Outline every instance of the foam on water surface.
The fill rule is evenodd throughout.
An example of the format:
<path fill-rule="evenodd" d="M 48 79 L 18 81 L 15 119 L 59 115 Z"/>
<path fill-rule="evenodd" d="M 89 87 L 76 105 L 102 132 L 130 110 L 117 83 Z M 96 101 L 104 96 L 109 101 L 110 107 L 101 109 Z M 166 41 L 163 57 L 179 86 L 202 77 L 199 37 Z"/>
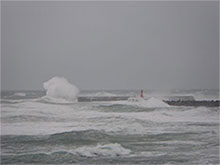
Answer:
<path fill-rule="evenodd" d="M 103 97 L 101 96 L 106 97 L 117 96 L 117 95 L 109 92 L 101 91 L 103 92 L 98 92 L 93 95 L 94 96 L 98 96 Z"/>
<path fill-rule="evenodd" d="M 132 99 L 130 99 L 127 101 L 118 101 L 112 102 L 112 104 L 116 104 L 129 105 L 138 107 L 147 108 L 160 108 L 171 107 L 166 103 L 164 102 L 160 99 L 153 97 L 150 98 L 146 100 L 142 98 L 138 97 L 133 97 L 138 99 L 136 101 L 132 101 Z"/>
<path fill-rule="evenodd" d="M 58 132 L 63 132 L 75 130 L 86 130 L 90 129 L 97 130 L 104 130 L 110 133 L 140 134 L 154 132 L 157 130 L 163 130 L 159 127 L 153 128 L 152 124 L 161 123 L 177 123 L 186 122 L 197 123 L 201 122 L 206 123 L 218 123 L 218 112 L 217 108 L 211 108 L 213 109 L 203 107 L 197 108 L 181 108 L 177 107 L 155 108 L 151 109 L 143 107 L 140 112 L 128 110 L 128 112 L 124 111 L 111 111 L 115 107 L 105 108 L 107 107 L 93 106 L 98 104 L 96 103 L 80 103 L 68 105 L 49 104 L 38 102 L 32 102 L 25 102 L 13 104 L 3 104 L 2 115 L 2 134 L 36 134 L 52 134 Z M 135 109 L 135 106 L 125 105 L 129 109 Z M 154 130 L 150 129 L 154 128 Z"/>
<path fill-rule="evenodd" d="M 26 95 L 26 93 L 18 92 L 13 94 L 15 95 L 13 96 L 18 96 L 25 97 Z"/>
<path fill-rule="evenodd" d="M 146 106 L 149 107 L 170 107 L 168 104 L 157 98 L 151 97 L 153 98 L 148 99 L 146 102 Z"/>
<path fill-rule="evenodd" d="M 64 102 L 60 103 L 60 98 L 52 97 L 56 104 L 51 103 L 51 100 L 45 101 L 45 99 L 23 99 L 18 101 L 14 100 L 8 102 L 4 100 L 1 111 L 1 130 L 2 150 L 1 152 L 3 164 L 16 164 L 20 162 L 24 164 L 30 164 L 34 162 L 41 164 L 49 163 L 70 164 L 74 163 L 83 164 L 146 164 L 204 164 L 202 161 L 212 164 L 218 164 L 219 141 L 219 107 L 196 107 L 167 106 L 160 99 L 152 98 L 136 102 L 123 101 L 99 102 L 80 102 L 68 104 Z"/>
<path fill-rule="evenodd" d="M 124 148 L 119 144 L 117 143 L 110 143 L 112 144 L 107 144 L 101 145 L 103 144 L 97 144 L 97 146 L 93 146 L 89 147 L 90 146 L 85 147 L 81 147 L 76 149 L 75 152 L 83 156 L 93 157 L 100 156 L 116 156 L 127 155 L 131 153 L 131 150 Z"/>

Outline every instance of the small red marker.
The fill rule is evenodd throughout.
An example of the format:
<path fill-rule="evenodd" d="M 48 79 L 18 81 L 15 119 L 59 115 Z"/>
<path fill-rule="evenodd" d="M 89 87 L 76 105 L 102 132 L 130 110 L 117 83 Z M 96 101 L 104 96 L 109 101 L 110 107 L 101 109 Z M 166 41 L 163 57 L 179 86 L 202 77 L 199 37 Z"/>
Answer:
<path fill-rule="evenodd" d="M 143 94 L 143 90 L 141 90 L 141 92 L 140 97 L 144 98 Z"/>

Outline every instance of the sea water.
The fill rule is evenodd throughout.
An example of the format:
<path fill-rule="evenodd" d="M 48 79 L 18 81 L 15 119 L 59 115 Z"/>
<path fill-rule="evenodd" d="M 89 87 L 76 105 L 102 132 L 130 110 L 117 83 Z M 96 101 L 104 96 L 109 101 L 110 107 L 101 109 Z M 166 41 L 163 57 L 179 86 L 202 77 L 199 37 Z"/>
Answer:
<path fill-rule="evenodd" d="M 161 164 L 219 164 L 219 107 L 196 107 L 174 106 L 154 106 L 147 104 L 129 103 L 125 101 L 93 102 L 78 102 L 70 103 L 45 100 L 46 91 L 6 91 L 1 93 L 1 163 L 4 164 L 68 164 Z M 219 91 L 213 90 L 191 90 L 183 91 L 179 90 L 163 92 L 145 90 L 145 97 L 161 99 L 166 96 L 172 96 L 176 95 L 180 96 L 191 95 L 197 100 L 206 100 L 219 99 Z M 138 95 L 138 91 L 131 91 L 115 90 L 113 91 L 81 91 L 80 96 L 131 96 Z"/>

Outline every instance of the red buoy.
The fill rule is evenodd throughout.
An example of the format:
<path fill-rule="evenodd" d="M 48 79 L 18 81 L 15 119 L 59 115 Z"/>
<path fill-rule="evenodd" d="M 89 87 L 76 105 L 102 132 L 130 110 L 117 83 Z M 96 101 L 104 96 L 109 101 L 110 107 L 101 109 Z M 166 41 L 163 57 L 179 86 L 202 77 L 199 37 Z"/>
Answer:
<path fill-rule="evenodd" d="M 140 97 L 144 98 L 143 94 L 143 90 L 141 90 L 141 92 Z"/>

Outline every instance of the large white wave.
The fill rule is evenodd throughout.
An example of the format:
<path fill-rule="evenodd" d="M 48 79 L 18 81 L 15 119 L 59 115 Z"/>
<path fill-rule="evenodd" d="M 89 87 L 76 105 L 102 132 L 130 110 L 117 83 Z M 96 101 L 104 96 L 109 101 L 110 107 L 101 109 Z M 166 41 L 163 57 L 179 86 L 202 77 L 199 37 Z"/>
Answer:
<path fill-rule="evenodd" d="M 46 94 L 47 95 L 43 98 L 49 101 L 60 102 L 77 102 L 77 97 L 79 93 L 79 89 L 74 85 L 68 82 L 68 80 L 62 77 L 54 77 L 52 78 L 46 82 L 43 83 L 44 89 L 47 90 Z"/>

